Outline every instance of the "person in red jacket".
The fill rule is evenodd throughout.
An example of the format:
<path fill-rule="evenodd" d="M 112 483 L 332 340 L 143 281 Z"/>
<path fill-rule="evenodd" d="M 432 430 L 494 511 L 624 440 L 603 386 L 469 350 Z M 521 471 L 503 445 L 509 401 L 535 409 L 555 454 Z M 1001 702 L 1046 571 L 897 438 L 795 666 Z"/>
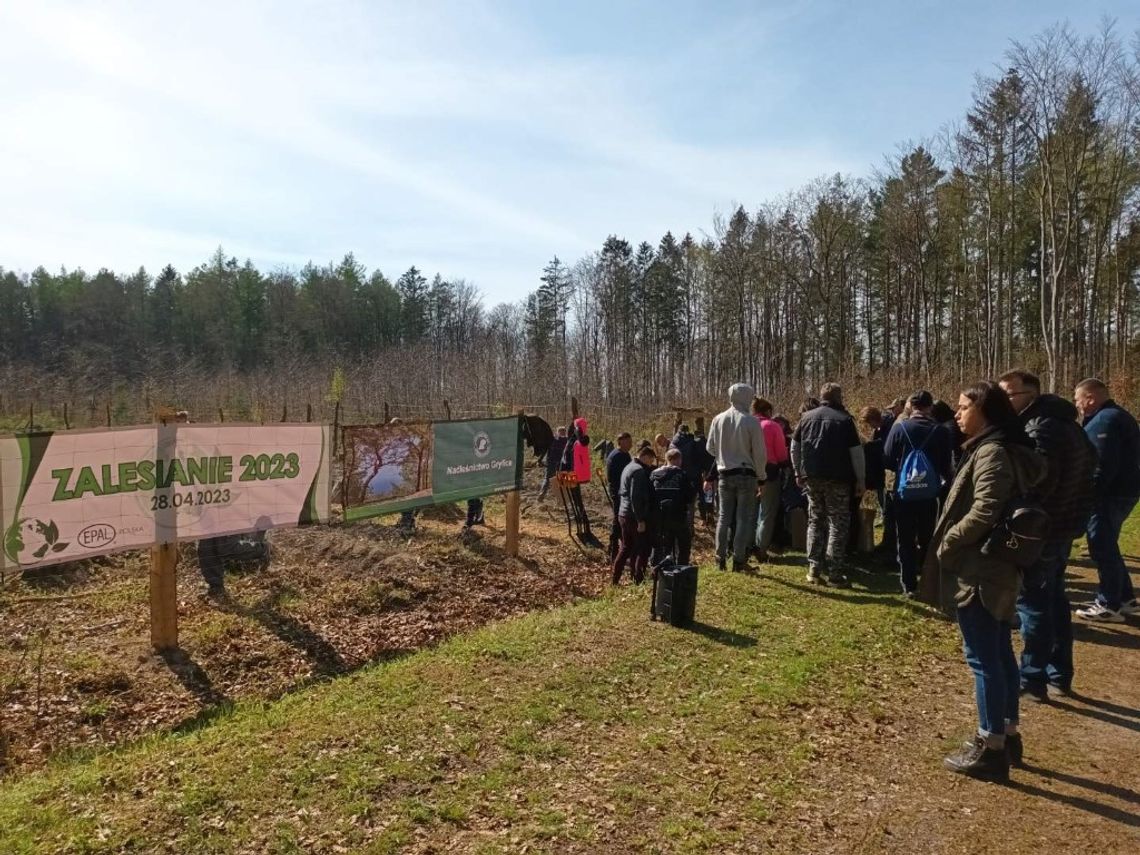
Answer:
<path fill-rule="evenodd" d="M 761 427 L 767 456 L 765 482 L 766 486 L 761 495 L 758 510 L 755 544 L 757 561 L 768 561 L 768 551 L 772 542 L 780 506 L 781 492 L 779 488 L 781 471 L 788 466 L 789 456 L 785 433 L 781 425 L 773 420 L 774 411 L 772 403 L 761 397 L 754 397 L 751 408 Z"/>
<path fill-rule="evenodd" d="M 589 546 L 602 548 L 601 542 L 592 534 L 589 517 L 584 504 L 581 485 L 589 482 L 591 477 L 590 442 L 588 434 L 588 424 L 585 418 L 576 418 L 568 429 L 569 439 L 564 453 L 561 470 L 574 473 L 577 483 L 568 489 L 570 504 L 576 527 L 579 540 Z"/>

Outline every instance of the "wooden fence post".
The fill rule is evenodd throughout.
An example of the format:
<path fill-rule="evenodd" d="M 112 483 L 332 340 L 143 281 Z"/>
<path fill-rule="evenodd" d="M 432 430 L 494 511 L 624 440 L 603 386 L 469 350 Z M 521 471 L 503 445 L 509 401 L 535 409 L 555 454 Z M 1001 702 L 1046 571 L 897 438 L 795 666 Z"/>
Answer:
<path fill-rule="evenodd" d="M 151 548 L 150 589 L 151 633 L 151 642 L 156 652 L 178 648 L 177 575 L 178 552 L 177 543 L 164 543 Z"/>
<path fill-rule="evenodd" d="M 519 553 L 520 504 L 520 493 L 517 489 L 506 494 L 506 516 L 505 539 L 505 550 L 508 557 L 518 557 Z"/>

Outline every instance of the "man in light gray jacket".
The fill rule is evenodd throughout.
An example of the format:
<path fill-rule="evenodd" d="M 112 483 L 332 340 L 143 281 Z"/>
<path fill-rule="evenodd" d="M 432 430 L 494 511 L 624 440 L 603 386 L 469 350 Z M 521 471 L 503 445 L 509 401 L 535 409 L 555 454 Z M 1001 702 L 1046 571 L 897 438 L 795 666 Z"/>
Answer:
<path fill-rule="evenodd" d="M 762 488 L 767 459 L 762 430 L 759 423 L 752 415 L 749 408 L 754 394 L 752 387 L 739 382 L 729 389 L 730 408 L 713 418 L 708 434 L 706 451 L 715 461 L 715 466 L 708 474 L 709 481 L 717 481 L 720 506 L 716 541 L 718 569 L 725 569 L 728 555 L 730 530 L 735 532 L 732 545 L 733 570 L 738 572 L 747 569 L 747 558 L 754 533 L 758 490 Z"/>

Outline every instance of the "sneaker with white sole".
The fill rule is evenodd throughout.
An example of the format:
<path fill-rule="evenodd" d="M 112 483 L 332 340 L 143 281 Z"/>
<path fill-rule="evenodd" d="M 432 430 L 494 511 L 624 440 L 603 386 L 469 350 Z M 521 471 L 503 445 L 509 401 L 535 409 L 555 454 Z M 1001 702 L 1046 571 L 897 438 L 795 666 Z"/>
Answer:
<path fill-rule="evenodd" d="M 1077 616 L 1089 621 L 1113 623 L 1123 623 L 1125 619 L 1121 612 L 1110 609 L 1099 603 L 1094 603 L 1090 606 L 1076 611 Z"/>
<path fill-rule="evenodd" d="M 823 576 L 823 575 L 815 571 L 809 570 L 805 580 L 812 584 L 819 585 L 826 585 L 826 581 Z"/>
<path fill-rule="evenodd" d="M 1140 600 L 1134 599 L 1128 602 L 1121 604 L 1120 614 L 1126 617 L 1140 616 Z"/>

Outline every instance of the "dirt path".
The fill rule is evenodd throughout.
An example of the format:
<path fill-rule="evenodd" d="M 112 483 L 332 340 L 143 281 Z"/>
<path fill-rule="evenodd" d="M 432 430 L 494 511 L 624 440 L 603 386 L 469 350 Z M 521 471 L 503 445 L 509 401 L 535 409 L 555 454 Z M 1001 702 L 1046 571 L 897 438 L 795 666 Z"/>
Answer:
<path fill-rule="evenodd" d="M 971 677 L 964 663 L 938 658 L 915 663 L 907 678 L 895 675 L 878 697 L 887 715 L 844 723 L 846 736 L 819 750 L 817 767 L 821 784 L 798 820 L 795 850 L 819 852 L 914 853 L 1140 852 L 1140 685 L 1137 680 L 1137 652 L 1140 648 L 1140 621 L 1123 625 L 1091 625 L 1075 619 L 1075 695 L 1042 704 L 1023 700 L 1021 714 L 1027 769 L 1012 769 L 1010 786 L 1003 787 L 952 775 L 941 768 L 941 757 L 968 735 L 975 718 Z M 1070 596 L 1090 599 L 1096 572 L 1079 565 L 1071 568 Z"/>

